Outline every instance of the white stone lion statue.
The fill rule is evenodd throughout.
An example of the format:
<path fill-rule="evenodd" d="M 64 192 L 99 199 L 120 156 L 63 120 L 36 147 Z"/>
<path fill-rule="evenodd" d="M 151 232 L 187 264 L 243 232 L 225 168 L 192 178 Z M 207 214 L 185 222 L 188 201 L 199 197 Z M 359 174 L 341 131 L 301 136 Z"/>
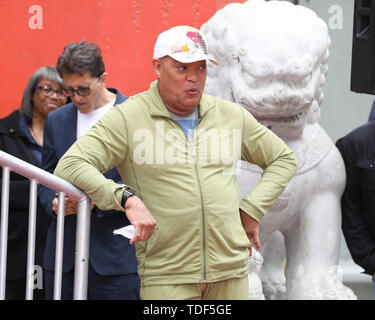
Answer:
<path fill-rule="evenodd" d="M 343 285 L 338 270 L 341 230 L 341 198 L 345 185 L 345 170 L 342 158 L 332 141 L 318 123 L 329 54 L 330 40 L 326 23 L 308 8 L 282 1 L 251 0 L 242 4 L 232 3 L 217 12 L 201 29 L 207 37 L 210 53 L 219 61 L 219 67 L 209 67 L 206 85 L 206 92 L 238 103 L 254 115 L 257 120 L 281 137 L 295 153 L 299 168 L 297 173 L 280 197 L 260 222 L 261 254 L 264 260 L 259 272 L 264 295 L 268 299 L 357 299 L 352 290 Z M 241 196 L 248 194 L 260 179 L 262 172 L 260 168 L 241 161 L 236 169 Z M 254 271 L 251 271 L 249 288 L 253 288 Z M 257 289 L 256 298 L 263 297 Z"/>

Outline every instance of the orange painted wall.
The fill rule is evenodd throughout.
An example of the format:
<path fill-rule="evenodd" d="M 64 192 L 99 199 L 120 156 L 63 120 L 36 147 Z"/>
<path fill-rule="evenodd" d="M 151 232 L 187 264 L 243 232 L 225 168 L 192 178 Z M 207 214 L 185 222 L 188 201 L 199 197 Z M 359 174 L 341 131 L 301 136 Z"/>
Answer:
<path fill-rule="evenodd" d="M 101 47 L 108 74 L 108 86 L 118 87 L 125 95 L 131 95 L 147 89 L 154 77 L 151 66 L 153 46 L 157 36 L 160 32 L 172 26 L 185 24 L 199 28 L 205 22 L 219 9 L 232 2 L 246 2 L 229 0 L 0 0 L 0 91 L 1 95 L 0 118 L 19 108 L 24 88 L 29 78 L 36 69 L 44 65 L 55 65 L 58 57 L 66 44 L 84 39 L 97 43 Z M 35 4 L 40 10 L 33 10 Z"/>

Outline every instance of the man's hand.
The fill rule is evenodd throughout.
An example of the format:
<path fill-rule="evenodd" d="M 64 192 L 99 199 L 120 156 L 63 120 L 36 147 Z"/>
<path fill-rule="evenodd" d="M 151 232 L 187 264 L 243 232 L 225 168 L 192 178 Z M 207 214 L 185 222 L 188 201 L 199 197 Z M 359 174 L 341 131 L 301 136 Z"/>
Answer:
<path fill-rule="evenodd" d="M 78 205 L 77 200 L 73 199 L 69 197 L 65 197 L 65 216 L 73 214 L 76 214 L 78 209 Z M 55 213 L 57 216 L 58 210 L 58 199 L 59 198 L 55 197 L 52 202 L 52 209 Z M 91 211 L 94 207 L 95 205 L 92 201 L 91 204 Z"/>
<path fill-rule="evenodd" d="M 254 244 L 258 251 L 261 247 L 261 243 L 258 237 L 259 226 L 259 222 L 240 209 L 240 215 L 242 224 L 247 235 L 251 243 L 251 245 L 249 249 L 250 255 L 251 257 L 252 253 L 252 245 Z"/>
<path fill-rule="evenodd" d="M 150 213 L 142 201 L 136 196 L 132 196 L 127 199 L 125 206 L 126 215 L 130 222 L 134 226 L 135 232 L 134 237 L 130 240 L 130 244 L 133 244 L 138 241 L 145 241 L 150 238 L 153 232 L 156 225 L 156 221 Z"/>

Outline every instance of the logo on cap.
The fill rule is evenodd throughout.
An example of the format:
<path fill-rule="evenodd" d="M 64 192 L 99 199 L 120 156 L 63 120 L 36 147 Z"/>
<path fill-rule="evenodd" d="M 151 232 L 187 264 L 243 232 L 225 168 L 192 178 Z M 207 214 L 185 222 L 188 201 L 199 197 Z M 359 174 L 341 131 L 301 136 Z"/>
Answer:
<path fill-rule="evenodd" d="M 201 46 L 205 54 L 207 54 L 207 46 L 203 38 L 200 33 L 193 31 L 188 31 L 186 34 L 186 36 L 190 38 L 196 45 L 197 48 L 199 48 L 199 44 Z"/>
<path fill-rule="evenodd" d="M 208 46 L 204 35 L 198 30 L 192 27 L 184 26 L 176 26 L 159 34 L 154 49 L 154 60 L 168 55 L 176 60 L 184 63 L 188 63 L 203 60 L 209 61 L 218 66 L 218 64 L 216 60 L 208 54 Z"/>

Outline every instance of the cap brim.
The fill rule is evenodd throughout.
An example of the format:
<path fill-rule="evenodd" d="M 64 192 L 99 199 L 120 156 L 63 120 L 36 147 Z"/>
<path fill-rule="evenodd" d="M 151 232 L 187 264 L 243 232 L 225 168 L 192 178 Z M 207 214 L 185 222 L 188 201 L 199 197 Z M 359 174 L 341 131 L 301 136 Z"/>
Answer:
<path fill-rule="evenodd" d="M 210 55 L 202 54 L 191 56 L 189 56 L 189 52 L 181 52 L 177 53 L 169 54 L 170 57 L 182 63 L 191 63 L 205 60 L 212 63 L 217 66 L 219 65 L 217 61 L 212 57 Z"/>

